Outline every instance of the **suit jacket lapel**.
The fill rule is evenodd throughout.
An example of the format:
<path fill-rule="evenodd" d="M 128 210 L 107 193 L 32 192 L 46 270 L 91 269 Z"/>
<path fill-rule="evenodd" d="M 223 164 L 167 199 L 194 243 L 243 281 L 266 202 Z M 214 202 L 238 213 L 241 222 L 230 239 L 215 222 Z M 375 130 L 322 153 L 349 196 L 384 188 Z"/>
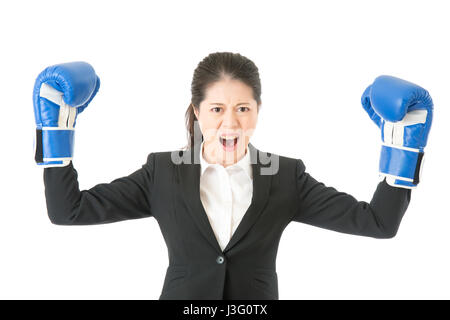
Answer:
<path fill-rule="evenodd" d="M 198 146 L 192 150 L 185 151 L 184 159 L 191 159 L 186 163 L 182 163 L 176 166 L 180 177 L 180 182 L 181 192 L 189 210 L 188 210 L 198 228 L 203 235 L 218 252 L 222 252 L 209 221 L 200 198 L 200 147 Z M 253 175 L 253 192 L 251 204 L 247 210 L 229 242 L 223 252 L 227 251 L 237 244 L 248 231 L 255 222 L 267 203 L 270 193 L 270 187 L 273 175 L 261 174 L 261 170 L 265 165 L 260 162 L 260 151 L 254 147 L 250 142 L 248 146 Z"/>

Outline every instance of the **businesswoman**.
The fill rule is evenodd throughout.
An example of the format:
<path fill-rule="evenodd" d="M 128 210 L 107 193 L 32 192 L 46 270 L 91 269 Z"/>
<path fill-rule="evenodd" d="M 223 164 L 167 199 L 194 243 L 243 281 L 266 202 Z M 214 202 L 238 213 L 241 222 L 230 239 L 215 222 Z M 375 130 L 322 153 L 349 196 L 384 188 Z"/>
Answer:
<path fill-rule="evenodd" d="M 192 97 L 186 113 L 188 144 L 184 149 L 167 152 L 151 152 L 141 168 L 127 176 L 80 191 L 76 171 L 72 162 L 74 129 L 77 117 L 89 104 L 99 90 L 100 82 L 93 68 L 83 61 L 47 67 L 37 78 L 34 90 L 34 107 L 37 126 L 36 135 L 36 163 L 44 168 L 45 195 L 49 217 L 52 223 L 62 225 L 85 225 L 115 222 L 128 219 L 154 217 L 158 222 L 168 249 L 169 261 L 160 299 L 278 299 L 276 258 L 279 241 L 285 227 L 293 220 L 345 233 L 378 238 L 390 238 L 395 235 L 410 200 L 411 190 L 418 185 L 423 153 L 431 123 L 433 105 L 427 91 L 414 84 L 394 77 L 380 76 L 363 93 L 362 104 L 371 119 L 382 131 L 382 143 L 380 162 L 380 181 L 370 202 L 358 201 L 350 195 L 325 186 L 308 174 L 302 160 L 261 151 L 249 142 L 256 125 L 261 104 L 261 87 L 258 69 L 252 61 L 238 53 L 218 52 L 209 55 L 198 64 L 192 79 Z"/>

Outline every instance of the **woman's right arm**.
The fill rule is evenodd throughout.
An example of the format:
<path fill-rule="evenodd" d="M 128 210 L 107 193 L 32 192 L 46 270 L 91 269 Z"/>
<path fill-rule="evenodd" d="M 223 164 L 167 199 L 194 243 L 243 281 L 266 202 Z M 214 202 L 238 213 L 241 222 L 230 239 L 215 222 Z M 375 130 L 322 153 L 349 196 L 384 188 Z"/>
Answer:
<path fill-rule="evenodd" d="M 52 167 L 44 169 L 44 176 L 45 192 L 48 215 L 52 223 L 59 225 L 84 225 L 108 223 L 151 216 L 150 198 L 152 194 L 154 165 L 154 154 L 150 153 L 145 164 L 138 170 L 127 176 L 116 179 L 110 183 L 99 184 L 88 190 L 80 191 L 76 171 L 72 163 L 64 167 Z"/>
<path fill-rule="evenodd" d="M 36 124 L 35 160 L 38 165 L 44 167 L 44 179 L 47 208 L 50 219 L 54 224 L 69 225 L 81 225 L 106 223 L 151 216 L 150 200 L 153 183 L 153 168 L 154 156 L 150 153 L 146 163 L 138 170 L 128 176 L 117 179 L 108 184 L 99 184 L 88 190 L 80 191 L 77 178 L 77 173 L 72 164 L 75 126 L 77 117 L 90 103 L 100 88 L 100 80 L 92 66 L 85 62 L 78 61 L 50 66 L 44 69 L 36 78 L 33 94 L 33 101 Z"/>

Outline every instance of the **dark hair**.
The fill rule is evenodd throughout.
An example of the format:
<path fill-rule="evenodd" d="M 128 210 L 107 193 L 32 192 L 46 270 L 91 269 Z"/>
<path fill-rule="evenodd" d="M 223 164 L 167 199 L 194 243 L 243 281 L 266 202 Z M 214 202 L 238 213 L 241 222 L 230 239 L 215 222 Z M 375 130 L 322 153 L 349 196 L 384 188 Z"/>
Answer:
<path fill-rule="evenodd" d="M 252 88 L 253 96 L 257 103 L 259 112 L 261 101 L 261 84 L 258 69 L 252 61 L 239 53 L 225 52 L 216 52 L 210 54 L 200 62 L 194 72 L 191 88 L 192 99 L 185 114 L 188 144 L 184 148 L 191 149 L 194 145 L 194 125 L 197 123 L 194 108 L 199 112 L 200 103 L 204 100 L 207 88 L 214 83 L 219 81 L 228 76 L 232 79 L 239 80 Z"/>

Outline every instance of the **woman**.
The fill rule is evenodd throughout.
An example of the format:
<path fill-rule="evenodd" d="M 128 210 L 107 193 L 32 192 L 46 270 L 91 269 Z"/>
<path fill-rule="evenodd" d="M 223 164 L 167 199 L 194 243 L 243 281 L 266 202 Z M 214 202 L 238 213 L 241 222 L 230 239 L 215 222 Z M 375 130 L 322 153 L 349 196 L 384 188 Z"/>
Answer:
<path fill-rule="evenodd" d="M 363 105 L 373 121 L 382 129 L 383 145 L 380 167 L 384 179 L 379 183 L 370 203 L 364 202 L 317 181 L 307 173 L 301 160 L 261 152 L 249 142 L 256 125 L 261 104 L 261 87 L 258 69 L 252 61 L 237 53 L 217 52 L 206 57 L 195 70 L 192 83 L 192 98 L 186 114 L 189 143 L 184 150 L 150 153 L 143 167 L 128 176 L 80 192 L 77 180 L 77 173 L 71 161 L 75 120 L 97 93 L 100 82 L 91 66 L 81 62 L 52 66 L 43 71 L 36 81 L 34 93 L 35 114 L 37 123 L 36 162 L 44 168 L 45 192 L 49 217 L 53 224 L 68 225 L 85 225 L 115 222 L 128 219 L 153 217 L 157 220 L 168 248 L 169 263 L 160 299 L 278 299 L 276 264 L 277 249 L 283 230 L 293 220 L 341 232 L 378 238 L 389 238 L 395 235 L 410 200 L 411 189 L 417 185 L 423 151 L 431 122 L 432 102 L 425 90 L 411 83 L 392 77 L 379 77 L 363 95 Z"/>

